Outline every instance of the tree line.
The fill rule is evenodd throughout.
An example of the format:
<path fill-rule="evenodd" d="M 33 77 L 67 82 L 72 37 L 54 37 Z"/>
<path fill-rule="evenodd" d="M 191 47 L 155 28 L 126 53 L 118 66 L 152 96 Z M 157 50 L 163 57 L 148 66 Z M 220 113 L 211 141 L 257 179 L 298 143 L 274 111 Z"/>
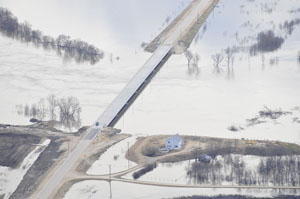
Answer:
<path fill-rule="evenodd" d="M 292 155 L 288 156 L 271 156 L 259 159 L 261 160 L 257 167 L 252 169 L 248 169 L 244 160 L 240 156 L 228 154 L 223 156 L 220 158 L 215 158 L 209 163 L 199 161 L 195 161 L 186 171 L 187 176 L 193 183 L 200 184 L 207 184 L 220 185 L 225 182 L 234 184 L 239 185 L 254 185 L 265 186 L 269 185 L 276 186 L 300 186 L 300 157 Z"/>
<path fill-rule="evenodd" d="M 80 116 L 81 110 L 82 110 L 78 99 L 71 96 L 67 97 L 59 98 L 52 94 L 45 98 L 41 98 L 38 102 L 31 105 L 26 104 L 24 105 L 18 105 L 16 106 L 18 114 L 27 117 L 31 118 L 31 121 L 48 120 L 55 120 L 59 122 L 66 127 L 70 128 L 74 127 L 79 128 L 81 124 L 81 120 Z"/>
<path fill-rule="evenodd" d="M 38 47 L 42 47 L 47 50 L 49 49 L 54 50 L 57 54 L 61 56 L 66 60 L 73 59 L 78 63 L 85 62 L 90 62 L 90 64 L 94 64 L 100 61 L 100 59 L 104 58 L 104 52 L 92 45 L 80 40 L 71 39 L 69 36 L 64 35 L 60 35 L 56 38 L 43 34 L 40 30 L 36 30 L 32 29 L 30 24 L 27 22 L 22 23 L 18 22 L 18 20 L 8 9 L 0 7 L 0 31 L 3 35 L 16 40 L 26 43 L 31 43 Z"/>
<path fill-rule="evenodd" d="M 282 195 L 266 197 L 249 196 L 247 195 L 226 195 L 208 196 L 201 196 L 196 195 L 192 196 L 185 196 L 173 198 L 174 199 L 299 199 L 299 196 L 297 195 Z M 258 190 L 257 193 L 260 193 Z"/>

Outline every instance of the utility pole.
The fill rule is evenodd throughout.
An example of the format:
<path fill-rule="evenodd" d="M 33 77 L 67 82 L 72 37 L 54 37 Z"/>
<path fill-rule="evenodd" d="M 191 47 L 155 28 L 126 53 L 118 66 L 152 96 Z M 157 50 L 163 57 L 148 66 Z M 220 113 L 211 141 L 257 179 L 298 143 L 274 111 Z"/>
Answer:
<path fill-rule="evenodd" d="M 109 165 L 109 182 L 111 182 L 111 165 Z"/>
<path fill-rule="evenodd" d="M 128 149 L 127 153 L 128 165 L 128 170 L 129 168 L 129 142 L 127 142 Z"/>
<path fill-rule="evenodd" d="M 109 165 L 109 178 L 110 192 L 110 199 L 112 198 L 112 193 L 111 180 L 111 165 Z"/>
<path fill-rule="evenodd" d="M 124 127 L 124 123 L 125 115 L 122 116 L 123 124 L 123 129 Z"/>
<path fill-rule="evenodd" d="M 69 155 L 71 151 L 70 148 L 70 140 L 68 140 L 67 144 L 68 142 L 68 153 Z"/>

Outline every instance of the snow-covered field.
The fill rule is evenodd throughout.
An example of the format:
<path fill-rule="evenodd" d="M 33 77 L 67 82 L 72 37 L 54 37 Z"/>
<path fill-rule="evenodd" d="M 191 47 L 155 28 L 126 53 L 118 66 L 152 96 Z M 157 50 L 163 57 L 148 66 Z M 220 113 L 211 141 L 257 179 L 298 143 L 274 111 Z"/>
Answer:
<path fill-rule="evenodd" d="M 41 144 L 37 146 L 36 147 L 33 151 L 29 153 L 23 161 L 19 168 L 13 169 L 6 167 L 0 166 L 0 195 L 4 194 L 4 199 L 8 199 L 14 191 L 15 191 L 19 184 L 22 180 L 24 176 L 30 168 L 38 158 L 41 153 L 45 150 L 52 140 L 48 139 Z"/>

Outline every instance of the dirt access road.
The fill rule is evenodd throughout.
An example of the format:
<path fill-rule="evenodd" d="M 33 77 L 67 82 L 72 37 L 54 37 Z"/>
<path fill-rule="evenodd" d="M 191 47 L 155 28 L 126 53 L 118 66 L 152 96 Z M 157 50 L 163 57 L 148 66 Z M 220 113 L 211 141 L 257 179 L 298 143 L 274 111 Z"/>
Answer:
<path fill-rule="evenodd" d="M 294 144 L 282 142 L 266 141 L 231 139 L 207 137 L 186 136 L 182 136 L 185 144 L 180 150 L 175 150 L 167 154 L 158 152 L 154 157 L 148 157 L 143 154 L 143 148 L 153 147 L 157 149 L 164 146 L 164 140 L 170 135 L 157 135 L 155 136 L 140 137 L 136 143 L 129 149 L 129 159 L 139 164 L 121 172 L 103 175 L 89 175 L 84 172 L 73 172 L 69 179 L 61 188 L 55 198 L 63 198 L 68 190 L 73 184 L 81 181 L 90 180 L 113 181 L 146 185 L 167 187 L 188 188 L 232 188 L 255 189 L 300 189 L 300 186 L 256 186 L 234 185 L 200 185 L 186 184 L 166 183 L 146 181 L 136 180 L 122 177 L 127 174 L 135 172 L 143 168 L 148 164 L 156 162 L 176 162 L 190 159 L 194 159 L 197 155 L 214 153 L 216 155 L 237 153 L 247 155 L 251 154 L 263 156 L 272 155 L 280 150 L 281 155 L 300 155 L 300 146 Z"/>

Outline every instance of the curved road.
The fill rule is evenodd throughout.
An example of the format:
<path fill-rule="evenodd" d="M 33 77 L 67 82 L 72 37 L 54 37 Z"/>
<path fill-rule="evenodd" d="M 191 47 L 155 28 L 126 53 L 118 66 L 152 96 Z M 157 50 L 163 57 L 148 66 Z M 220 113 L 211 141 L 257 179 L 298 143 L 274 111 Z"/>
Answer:
<path fill-rule="evenodd" d="M 112 174 L 111 175 L 111 179 L 109 175 L 110 174 L 104 175 L 80 175 L 79 174 L 77 178 L 74 179 L 78 182 L 79 181 L 91 180 L 110 181 L 117 181 L 121 182 L 137 184 L 155 186 L 167 187 L 188 188 L 224 188 L 251 189 L 294 189 L 292 190 L 300 189 L 300 186 L 271 186 L 245 185 L 206 185 L 184 184 L 165 183 L 159 182 L 143 181 L 139 180 L 129 179 L 122 178 L 122 176 L 132 172 L 143 167 L 143 165 L 138 165 L 136 166 L 124 171 Z"/>

